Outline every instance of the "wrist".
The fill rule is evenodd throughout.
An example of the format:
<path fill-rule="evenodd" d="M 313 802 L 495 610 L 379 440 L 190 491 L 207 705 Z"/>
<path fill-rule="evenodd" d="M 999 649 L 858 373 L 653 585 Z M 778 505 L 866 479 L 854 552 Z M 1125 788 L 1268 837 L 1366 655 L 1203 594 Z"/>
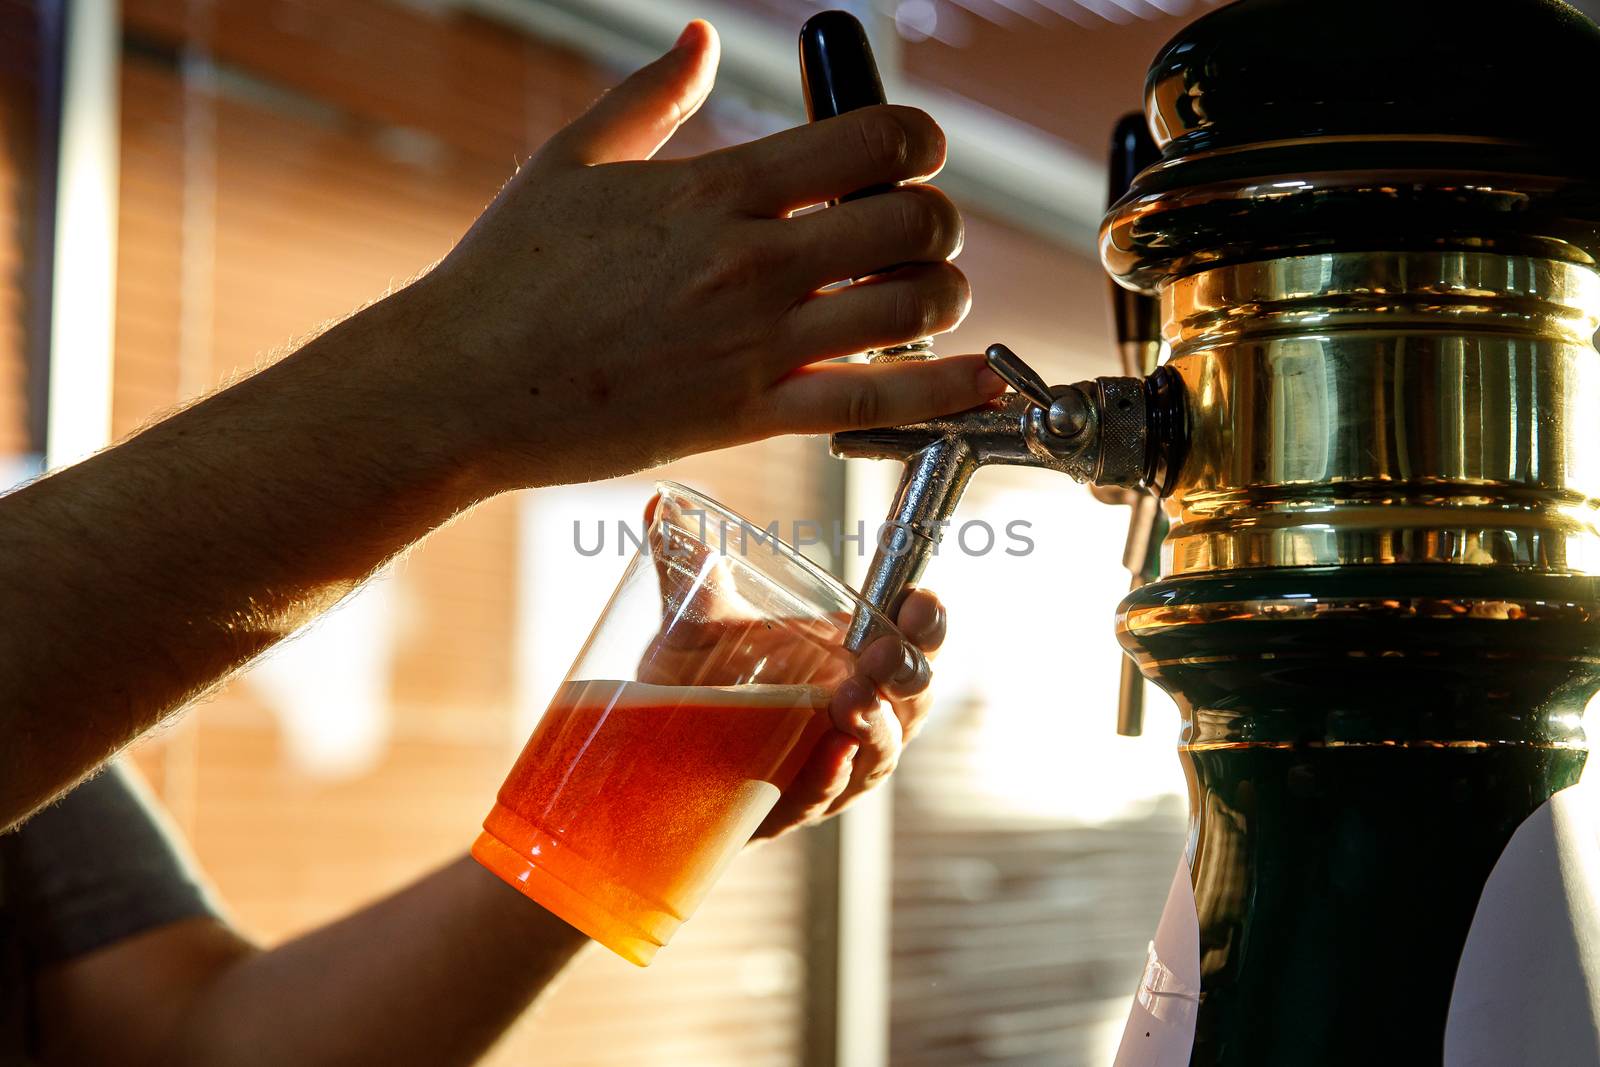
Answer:
<path fill-rule="evenodd" d="M 360 445 L 401 488 L 431 497 L 452 514 L 511 488 L 499 474 L 500 463 L 481 390 L 475 388 L 475 376 L 465 364 L 460 343 L 451 343 L 450 304 L 429 282 L 428 274 L 340 323 L 295 354 L 315 365 L 314 376 L 336 378 L 332 388 L 346 396 L 347 425 L 360 439 Z"/>
<path fill-rule="evenodd" d="M 536 330 L 519 325 L 509 329 L 504 313 L 483 314 L 484 294 L 474 292 L 470 277 L 453 270 L 449 260 L 362 313 L 373 314 L 372 331 L 389 342 L 369 345 L 376 354 L 395 410 L 407 412 L 431 447 L 447 458 L 475 502 L 509 490 L 582 479 L 582 472 L 571 469 L 572 418 L 584 406 L 570 371 L 558 373 Z"/>

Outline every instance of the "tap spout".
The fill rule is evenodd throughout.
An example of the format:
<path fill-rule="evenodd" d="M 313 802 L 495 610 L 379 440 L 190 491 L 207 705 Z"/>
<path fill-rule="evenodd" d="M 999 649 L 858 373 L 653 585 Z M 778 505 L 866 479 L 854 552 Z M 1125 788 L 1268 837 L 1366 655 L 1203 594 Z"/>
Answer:
<path fill-rule="evenodd" d="M 920 579 L 968 482 L 979 465 L 968 442 L 958 435 L 933 438 L 920 449 L 908 456 L 889 516 L 879 532 L 874 556 L 861 591 L 864 598 L 892 619 L 907 588 Z M 858 613 L 846 638 L 846 648 L 858 652 L 873 638 L 867 616 Z"/>
<path fill-rule="evenodd" d="M 1009 393 L 977 408 L 917 423 L 838 433 L 831 440 L 835 456 L 900 461 L 905 465 L 889 516 L 879 532 L 874 556 L 862 588 L 863 598 L 891 618 L 908 585 L 919 580 L 975 471 L 992 464 L 1045 468 L 1093 485 L 1160 486 L 1170 471 L 1167 459 L 1174 451 L 1166 428 L 1183 424 L 1181 419 L 1155 417 L 1159 406 L 1183 403 L 1160 372 L 1150 378 L 1108 378 L 1047 388 L 1038 382 L 1029 392 L 1048 392 L 1050 408 L 1022 393 Z M 857 617 L 846 640 L 851 651 L 859 651 L 873 636 L 868 618 Z M 1006 367 L 1025 366 L 1007 352 Z"/>

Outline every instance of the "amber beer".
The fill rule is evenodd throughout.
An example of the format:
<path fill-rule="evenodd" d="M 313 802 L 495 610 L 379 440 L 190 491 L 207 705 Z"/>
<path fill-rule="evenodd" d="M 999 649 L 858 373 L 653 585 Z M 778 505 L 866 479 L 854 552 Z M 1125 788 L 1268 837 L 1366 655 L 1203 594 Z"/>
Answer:
<path fill-rule="evenodd" d="M 806 685 L 669 686 L 610 680 L 575 680 L 561 687 L 508 776 L 471 852 L 478 861 L 513 887 L 625 958 L 643 967 L 692 913 L 726 865 L 754 833 L 828 727 L 825 691 Z"/>

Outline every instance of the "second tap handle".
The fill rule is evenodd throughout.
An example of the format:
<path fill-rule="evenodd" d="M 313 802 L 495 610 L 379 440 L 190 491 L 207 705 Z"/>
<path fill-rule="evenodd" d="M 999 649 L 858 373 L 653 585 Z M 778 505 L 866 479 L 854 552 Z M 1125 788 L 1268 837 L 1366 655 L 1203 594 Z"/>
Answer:
<path fill-rule="evenodd" d="M 1117 712 L 1117 733 L 1122 736 L 1137 737 L 1142 735 L 1144 715 L 1145 680 L 1137 662 L 1130 653 L 1123 652 L 1120 670 Z"/>
<path fill-rule="evenodd" d="M 1138 491 L 1130 507 L 1129 526 L 1123 562 L 1130 573 L 1130 591 L 1136 590 L 1156 577 L 1159 571 L 1160 544 L 1166 530 L 1158 499 L 1153 493 Z M 1124 736 L 1140 736 L 1143 726 L 1145 685 L 1143 675 L 1131 653 L 1124 653 L 1121 668 L 1117 716 L 1117 732 Z"/>
<path fill-rule="evenodd" d="M 1160 306 L 1157 298 L 1123 287 L 1114 281 L 1110 282 L 1116 338 L 1126 375 L 1147 376 L 1154 370 L 1160 342 Z M 1108 206 L 1116 203 L 1127 193 L 1136 175 L 1160 160 L 1160 151 L 1150 133 L 1143 112 L 1133 112 L 1124 116 L 1114 127 L 1108 162 L 1109 177 Z"/>

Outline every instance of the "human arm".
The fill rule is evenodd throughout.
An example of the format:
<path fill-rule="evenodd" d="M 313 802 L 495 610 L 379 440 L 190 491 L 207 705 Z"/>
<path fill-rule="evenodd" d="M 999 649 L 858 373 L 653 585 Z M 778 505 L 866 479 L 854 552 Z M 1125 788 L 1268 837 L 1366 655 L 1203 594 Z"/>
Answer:
<path fill-rule="evenodd" d="M 217 918 L 195 918 L 161 927 L 54 968 L 40 978 L 37 991 L 42 1063 L 246 1067 L 254 1065 L 382 1063 L 394 1067 L 472 1064 L 523 1013 L 588 940 L 466 858 L 460 858 L 384 899 L 272 949 L 258 949 Z"/>
<path fill-rule="evenodd" d="M 717 48 L 708 27 L 695 23 L 678 48 L 613 91 L 530 160 L 444 261 L 421 279 L 315 338 L 287 358 L 86 461 L 0 499 L 0 830 L 18 821 L 152 725 L 339 600 L 388 559 L 474 503 L 507 489 L 607 477 L 692 453 L 771 436 L 920 418 L 982 402 L 1002 387 L 974 358 L 879 367 L 820 365 L 831 357 L 952 327 L 967 309 L 966 283 L 946 259 L 960 246 L 960 219 L 936 190 L 910 187 L 793 219 L 788 212 L 859 188 L 927 177 L 942 163 L 943 140 L 927 117 L 908 109 L 874 108 L 691 160 L 644 162 L 709 93 Z M 829 281 L 870 276 L 867 283 L 820 293 Z"/>
<path fill-rule="evenodd" d="M 214 915 L 189 915 L 57 962 L 38 975 L 33 1025 L 43 1065 L 203 1064 L 207 1067 L 250 1067 L 257 1064 L 383 1063 L 388 1067 L 473 1063 L 535 1001 L 587 942 L 582 935 L 472 862 L 463 858 L 348 916 L 274 948 L 258 949 Z M 896 620 L 915 648 L 917 669 L 907 676 L 897 638 L 870 645 L 854 676 L 836 689 L 830 711 L 840 732 L 829 733 L 757 834 L 764 837 L 822 818 L 877 782 L 898 755 L 900 736 L 913 733 L 928 704 L 927 659 L 944 639 L 943 609 L 932 595 L 920 590 L 909 597 Z M 63 829 L 53 810 L 21 831 L 31 839 L 49 833 L 48 851 L 29 866 L 59 869 L 62 860 L 91 866 L 98 858 L 87 845 L 113 831 L 130 837 L 128 824 L 97 828 L 91 817 Z M 862 714 L 884 720 L 867 729 L 855 720 Z M 63 806 L 83 803 L 75 792 Z M 160 849 L 137 847 L 138 857 Z"/>

